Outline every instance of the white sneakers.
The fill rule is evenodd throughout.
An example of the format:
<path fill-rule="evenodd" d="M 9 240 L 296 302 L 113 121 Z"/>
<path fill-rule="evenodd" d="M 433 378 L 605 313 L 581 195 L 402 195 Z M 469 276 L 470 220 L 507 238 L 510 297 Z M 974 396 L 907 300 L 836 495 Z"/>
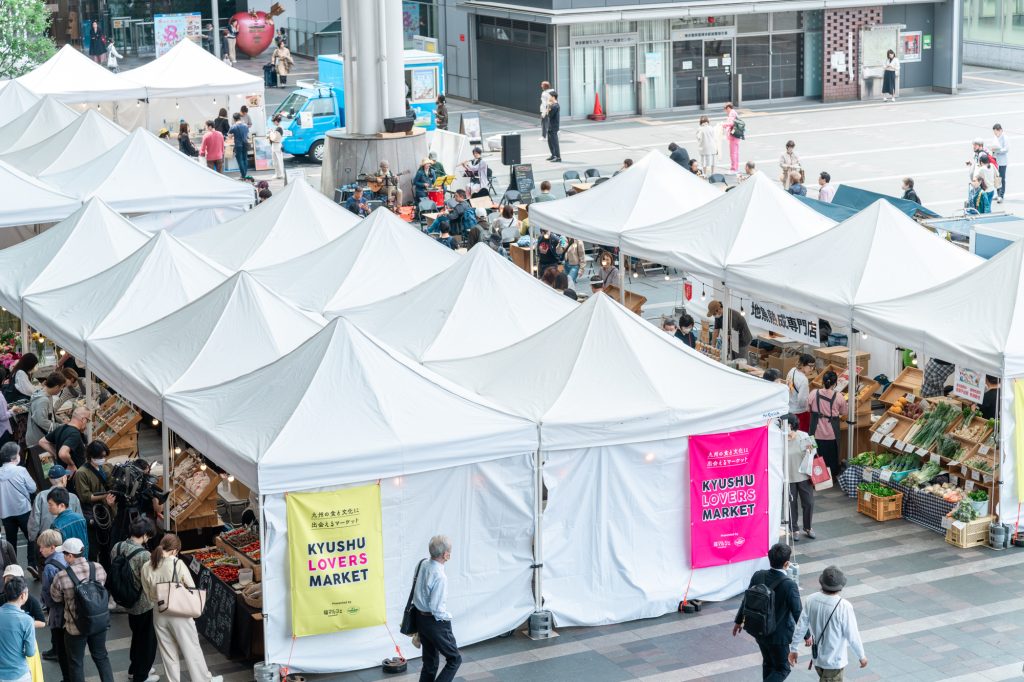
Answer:
<path fill-rule="evenodd" d="M 159 682 L 160 678 L 159 675 L 153 674 L 151 674 L 146 680 L 145 682 Z"/>

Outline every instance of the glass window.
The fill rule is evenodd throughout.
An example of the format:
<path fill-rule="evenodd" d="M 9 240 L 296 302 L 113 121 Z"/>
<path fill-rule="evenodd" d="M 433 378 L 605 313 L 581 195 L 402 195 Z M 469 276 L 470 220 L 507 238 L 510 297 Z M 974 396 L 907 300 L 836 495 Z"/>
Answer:
<path fill-rule="evenodd" d="M 302 109 L 308 98 L 303 95 L 293 91 L 278 107 L 274 113 L 280 113 L 284 116 L 290 118 L 294 118 Z"/>
<path fill-rule="evenodd" d="M 964 4 L 965 24 L 965 39 L 991 43 L 999 43 L 1003 40 L 1000 19 L 1002 0 L 965 0 Z M 1009 26 L 1007 32 L 1008 40 L 1013 32 L 1013 26 Z M 1006 0 L 1009 5 L 1018 4 L 1013 0 Z M 1009 11 L 1018 12 L 1016 7 Z"/>
<path fill-rule="evenodd" d="M 769 99 L 770 94 L 770 79 L 769 66 L 770 40 L 769 36 L 753 36 L 736 38 L 736 72 L 742 75 L 743 81 L 743 100 L 749 100 Z"/>
<path fill-rule="evenodd" d="M 673 102 L 674 107 L 699 105 L 699 93 L 698 80 L 702 75 L 703 45 L 702 41 L 683 41 L 672 43 Z"/>
<path fill-rule="evenodd" d="M 1005 14 L 1003 22 L 1003 42 L 1012 45 L 1020 46 L 1024 45 L 1024 0 L 1003 0 L 1002 4 Z"/>
<path fill-rule="evenodd" d="M 651 20 L 638 22 L 639 41 L 644 42 L 666 41 L 671 39 L 670 22 L 666 20 Z"/>
<path fill-rule="evenodd" d="M 769 14 L 750 14 L 748 15 L 741 15 L 737 16 L 737 33 L 755 33 L 768 32 L 769 28 Z"/>
<path fill-rule="evenodd" d="M 647 75 L 643 87 L 643 107 L 645 112 L 660 109 L 666 109 L 670 107 L 672 65 L 670 57 L 670 43 L 665 42 L 647 43 L 642 46 L 643 65 L 641 73 L 648 74 L 652 73 L 653 67 L 660 65 L 656 75 Z"/>
<path fill-rule="evenodd" d="M 781 12 L 772 14 L 772 29 L 774 32 L 791 30 L 798 30 L 803 28 L 803 23 L 802 18 L 803 12 Z"/>
<path fill-rule="evenodd" d="M 714 26 L 733 26 L 736 18 L 732 15 L 720 15 L 722 16 L 707 17 L 703 16 L 697 17 L 686 17 L 672 20 L 671 27 L 672 30 L 680 29 L 695 28 Z"/>
<path fill-rule="evenodd" d="M 310 108 L 313 117 L 326 116 L 334 116 L 334 101 L 333 97 L 323 97 L 312 100 Z"/>
<path fill-rule="evenodd" d="M 566 98 L 564 96 L 560 98 L 561 114 L 566 117 L 573 116 L 574 106 L 578 105 L 573 94 L 575 91 L 568 86 L 571 81 L 570 62 L 570 48 L 559 48 L 557 51 L 557 67 L 556 76 L 554 81 L 556 90 L 560 93 L 571 93 L 570 97 Z"/>
<path fill-rule="evenodd" d="M 788 97 L 804 96 L 803 80 L 804 76 L 803 59 L 803 34 L 772 35 L 771 79 L 772 79 L 771 95 L 773 99 Z"/>
<path fill-rule="evenodd" d="M 569 37 L 569 26 L 564 25 L 556 26 L 557 34 L 557 42 L 559 47 L 566 47 L 570 44 Z"/>

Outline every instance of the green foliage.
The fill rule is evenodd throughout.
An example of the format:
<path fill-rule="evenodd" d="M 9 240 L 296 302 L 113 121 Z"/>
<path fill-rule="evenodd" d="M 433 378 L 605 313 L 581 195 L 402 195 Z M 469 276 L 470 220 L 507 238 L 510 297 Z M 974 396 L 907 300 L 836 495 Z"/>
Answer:
<path fill-rule="evenodd" d="M 0 79 L 15 78 L 31 70 L 52 56 L 56 48 L 48 33 L 51 15 L 42 0 L 3 0 L 0 6 Z"/>

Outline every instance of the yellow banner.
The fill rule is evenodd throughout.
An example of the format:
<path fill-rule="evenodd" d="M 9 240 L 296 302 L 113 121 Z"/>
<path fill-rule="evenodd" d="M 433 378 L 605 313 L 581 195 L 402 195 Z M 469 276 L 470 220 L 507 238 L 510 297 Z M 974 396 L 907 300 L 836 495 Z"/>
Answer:
<path fill-rule="evenodd" d="M 1024 381 L 1016 378 L 1013 382 L 1014 438 L 1017 494 L 1019 502 L 1024 502 Z M 999 429 L 1004 428 L 1003 424 L 999 424 Z"/>
<path fill-rule="evenodd" d="M 380 487 L 373 485 L 319 493 L 290 493 L 286 496 L 291 587 L 292 626 L 293 636 L 306 636 L 379 625 L 386 622 Z"/>

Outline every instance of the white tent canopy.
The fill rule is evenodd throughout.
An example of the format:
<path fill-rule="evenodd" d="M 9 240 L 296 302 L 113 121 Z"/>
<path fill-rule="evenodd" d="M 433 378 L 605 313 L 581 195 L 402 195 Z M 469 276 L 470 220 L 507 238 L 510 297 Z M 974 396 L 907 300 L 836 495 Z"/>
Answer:
<path fill-rule="evenodd" d="M 406 292 L 368 305 L 343 311 L 342 315 L 364 330 L 418 361 L 451 359 L 489 352 L 516 342 L 541 330 L 578 307 L 576 303 L 532 277 L 484 244 L 478 244 L 454 265 Z"/>
<path fill-rule="evenodd" d="M 408 290 L 452 265 L 460 256 L 404 222 L 386 209 L 379 208 L 340 237 L 311 252 L 275 265 L 249 271 L 262 283 L 302 309 L 332 317 L 328 312 L 369 304 Z"/>
<path fill-rule="evenodd" d="M 86 199 L 97 195 L 114 209 L 124 213 L 146 213 L 162 211 L 182 211 L 201 208 L 246 207 L 254 202 L 252 185 L 229 178 L 195 162 L 145 129 L 136 129 L 128 137 L 104 154 L 77 167 L 57 173 L 43 175 L 42 179 L 65 192 Z"/>
<path fill-rule="evenodd" d="M 4 189 L 4 197 L 0 205 L 0 227 L 9 227 L 54 222 L 64 219 L 81 206 L 81 200 L 58 191 L 47 184 L 17 170 L 8 164 L 0 161 L 0 184 Z"/>
<path fill-rule="evenodd" d="M 73 354 L 87 360 L 85 339 L 94 336 L 100 337 L 121 334 L 156 321 L 208 292 L 227 278 L 228 274 L 165 232 L 160 232 L 149 239 L 147 243 L 125 259 L 97 275 L 73 284 L 28 295 L 24 298 L 25 320 Z"/>
<path fill-rule="evenodd" d="M 631 230 L 623 235 L 622 248 L 626 254 L 682 269 L 686 272 L 724 280 L 726 265 L 752 259 L 799 242 L 834 226 L 834 222 L 792 197 L 763 173 L 758 173 L 717 199 L 691 211 L 658 224 Z"/>
<path fill-rule="evenodd" d="M 81 115 L 52 97 L 44 97 L 19 116 L 0 128 L 0 153 L 8 153 L 33 146 L 53 136 L 76 120 Z"/>
<path fill-rule="evenodd" d="M 0 90 L 0 126 L 5 125 L 26 111 L 39 101 L 40 97 L 18 82 L 11 80 Z"/>
<path fill-rule="evenodd" d="M 169 51 L 152 62 L 120 74 L 121 79 L 144 88 L 150 98 L 214 96 L 263 92 L 264 88 L 263 80 L 226 64 L 191 40 L 181 40 Z"/>
<path fill-rule="evenodd" d="M 150 237 L 98 199 L 92 199 L 64 220 L 32 239 L 0 251 L 0 272 L 5 273 L 0 279 L 0 304 L 21 316 L 23 297 L 36 292 L 63 287 L 95 275 L 119 262 L 144 245 Z"/>
<path fill-rule="evenodd" d="M 89 109 L 68 125 L 48 138 L 33 145 L 3 154 L 0 159 L 33 176 L 38 176 L 44 173 L 53 174 L 79 166 L 98 157 L 111 149 L 127 137 L 128 132 L 93 109 Z"/>
<path fill-rule="evenodd" d="M 285 261 L 314 250 L 341 235 L 359 222 L 359 218 L 332 201 L 303 180 L 292 183 L 253 210 L 226 222 L 182 236 L 181 240 L 197 251 L 231 271 L 264 267 Z"/>
<path fill-rule="evenodd" d="M 64 103 L 91 103 L 121 100 L 143 99 L 147 97 L 145 88 L 129 81 L 94 62 L 70 44 L 66 44 L 47 61 L 30 72 L 18 78 L 17 82 L 38 94 L 52 95 Z"/>
<path fill-rule="evenodd" d="M 337 319 L 295 350 L 268 366 L 214 387 L 170 394 L 163 399 L 166 425 L 249 486 L 265 495 L 434 470 L 531 452 L 536 446 L 536 426 L 483 403 L 421 366 L 373 341 L 343 319 Z M 268 400 L 268 386 L 275 386 L 273 400 Z"/>
<path fill-rule="evenodd" d="M 219 384 L 275 361 L 318 332 L 326 322 L 323 318 L 299 311 L 241 271 L 203 296 L 147 326 L 117 336 L 88 340 L 89 368 L 151 414 L 162 417 L 162 396 L 168 393 Z"/>
<path fill-rule="evenodd" d="M 542 448 L 548 450 L 594 447 L 670 438 L 725 429 L 742 424 L 763 421 L 767 414 L 788 410 L 788 397 L 784 386 L 770 384 L 731 369 L 687 348 L 681 341 L 662 332 L 605 295 L 594 295 L 576 310 L 532 336 L 506 348 L 471 358 L 425 363 L 432 369 L 534 422 L 542 423 Z"/>
<path fill-rule="evenodd" d="M 703 205 L 721 196 L 720 191 L 683 168 L 659 152 L 652 151 L 628 169 L 583 193 L 555 201 L 534 204 L 530 208 L 531 223 L 556 232 L 603 245 L 620 246 L 622 237 L 637 228 L 663 222 Z"/>
<path fill-rule="evenodd" d="M 848 321 L 852 319 L 854 306 L 889 299 L 922 290 L 956 278 L 982 263 L 981 259 L 931 233 L 886 202 L 880 200 L 833 228 L 783 249 L 747 262 L 730 265 L 726 281 L 731 288 L 756 293 L 760 297 L 823 316 Z"/>

